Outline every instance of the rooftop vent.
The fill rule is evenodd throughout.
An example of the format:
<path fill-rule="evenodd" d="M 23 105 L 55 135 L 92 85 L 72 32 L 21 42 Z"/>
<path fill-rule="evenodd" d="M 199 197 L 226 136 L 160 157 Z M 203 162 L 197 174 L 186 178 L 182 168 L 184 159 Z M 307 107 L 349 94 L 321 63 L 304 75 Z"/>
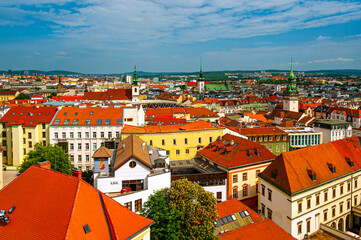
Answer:
<path fill-rule="evenodd" d="M 331 163 L 327 163 L 328 167 L 332 173 L 335 173 L 336 171 L 336 167 Z"/>
<path fill-rule="evenodd" d="M 345 159 L 351 168 L 352 167 L 354 166 L 354 162 L 351 158 L 347 157 L 345 157 Z"/>
<path fill-rule="evenodd" d="M 307 169 L 307 172 L 312 181 L 316 180 L 316 175 L 314 171 L 310 169 Z"/>
<path fill-rule="evenodd" d="M 87 224 L 83 226 L 83 229 L 85 233 L 86 234 L 90 232 L 91 232 L 90 228 L 88 224 Z"/>

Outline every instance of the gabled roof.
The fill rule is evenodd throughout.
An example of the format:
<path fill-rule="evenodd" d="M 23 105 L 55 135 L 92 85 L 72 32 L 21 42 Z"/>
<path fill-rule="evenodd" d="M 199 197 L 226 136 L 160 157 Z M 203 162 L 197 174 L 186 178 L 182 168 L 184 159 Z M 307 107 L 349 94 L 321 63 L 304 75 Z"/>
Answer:
<path fill-rule="evenodd" d="M 100 147 L 100 148 L 95 151 L 92 157 L 93 158 L 110 158 L 112 155 L 112 151 L 107 148 L 103 146 Z"/>
<path fill-rule="evenodd" d="M 12 214 L 7 214 L 10 218 L 11 222 L 0 227 L 0 237 L 5 239 L 109 239 L 111 234 L 113 239 L 125 239 L 133 237 L 141 231 L 151 225 L 153 221 L 134 213 L 84 181 L 78 178 L 54 171 L 41 168 L 36 166 L 32 166 L 9 184 L 0 190 L 0 195 L 1 209 L 9 210 L 12 206 L 16 207 Z M 85 234 L 84 228 L 87 224 L 90 228 L 90 232 Z"/>
<path fill-rule="evenodd" d="M 40 123 L 50 123 L 57 111 L 57 107 L 51 107 L 21 106 L 15 106 L 10 108 L 7 112 L 0 120 L 1 123 L 7 123 L 6 127 L 7 126 L 17 125 L 30 126 L 35 126 Z"/>
<path fill-rule="evenodd" d="M 128 88 L 124 89 L 109 89 L 105 92 L 84 92 L 84 100 L 131 100 L 132 98 L 132 89 Z"/>
<path fill-rule="evenodd" d="M 263 128 L 239 128 L 237 132 L 238 132 L 243 135 L 247 136 L 260 135 L 273 135 L 278 134 L 276 135 L 283 134 L 287 135 L 287 133 L 280 129 L 276 127 L 265 127 Z"/>
<path fill-rule="evenodd" d="M 231 215 L 231 214 L 245 210 L 247 210 L 254 221 L 262 220 L 263 218 L 247 206 L 238 200 L 236 199 L 233 199 L 218 203 L 217 204 L 217 211 L 220 219 L 221 218 Z"/>
<path fill-rule="evenodd" d="M 348 138 L 332 142 L 322 144 L 293 151 L 283 153 L 279 156 L 260 174 L 261 177 L 274 184 L 289 194 L 292 194 L 308 188 L 313 187 L 333 179 L 334 178 L 348 174 L 361 168 L 361 151 L 358 138 L 355 137 Z M 335 174 L 330 170 L 328 164 L 332 164 L 336 169 Z M 315 174 L 315 180 L 312 180 L 310 176 L 311 172 Z M 348 163 L 347 159 L 353 160 L 353 167 Z"/>
<path fill-rule="evenodd" d="M 241 167 L 247 165 L 251 165 L 256 164 L 267 161 L 271 161 L 277 157 L 266 148 L 266 147 L 262 145 L 246 139 L 227 134 L 221 138 L 211 143 L 206 147 L 198 151 L 198 154 L 212 161 L 229 169 Z"/>
<path fill-rule="evenodd" d="M 145 115 L 145 120 L 150 120 L 157 117 L 173 117 L 175 113 L 176 114 L 189 114 L 191 118 L 201 118 L 214 117 L 218 117 L 218 115 L 210 110 L 206 108 L 202 107 L 198 108 L 188 107 L 173 107 L 171 108 L 150 108 L 146 110 Z"/>
<path fill-rule="evenodd" d="M 141 162 L 146 166 L 150 168 L 152 168 L 151 161 L 150 163 L 150 158 L 146 142 L 145 142 L 135 135 L 132 134 L 126 138 L 121 142 L 118 145 L 116 156 L 114 163 L 114 170 L 116 170 L 124 164 L 130 159 L 133 157 L 140 161 Z"/>

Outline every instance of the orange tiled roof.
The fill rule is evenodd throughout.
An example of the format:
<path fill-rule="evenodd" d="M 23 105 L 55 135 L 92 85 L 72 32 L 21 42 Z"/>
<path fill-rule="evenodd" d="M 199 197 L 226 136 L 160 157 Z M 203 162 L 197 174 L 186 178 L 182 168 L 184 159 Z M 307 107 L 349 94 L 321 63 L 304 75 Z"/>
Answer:
<path fill-rule="evenodd" d="M 291 194 L 317 185 L 352 172 L 361 168 L 361 150 L 357 136 L 344 139 L 318 145 L 284 153 L 277 157 L 275 161 L 262 172 L 261 176 L 271 182 L 278 185 L 282 189 Z M 336 172 L 332 173 L 327 164 L 329 163 L 336 167 Z M 354 162 L 354 166 L 350 166 L 346 159 L 350 159 Z M 312 172 L 316 174 L 315 179 L 313 181 L 309 175 Z M 272 179 L 272 174 L 276 173 L 276 177 Z"/>
<path fill-rule="evenodd" d="M 173 117 L 174 114 L 184 113 L 185 114 L 190 114 L 191 119 L 192 118 L 213 117 L 218 117 L 218 115 L 210 110 L 206 108 L 202 107 L 198 108 L 188 107 L 175 107 L 171 108 L 150 108 L 146 110 L 145 115 L 145 120 L 150 120 L 156 117 Z"/>
<path fill-rule="evenodd" d="M 84 100 L 131 100 L 132 98 L 132 89 L 128 88 L 126 89 L 109 89 L 105 92 L 84 92 Z"/>
<path fill-rule="evenodd" d="M 260 121 L 267 123 L 268 123 L 268 121 L 265 117 L 265 116 L 261 114 L 245 113 L 243 114 L 248 116 L 249 116 L 249 117 L 257 120 Z"/>
<path fill-rule="evenodd" d="M 198 154 L 214 162 L 227 168 L 234 168 L 241 167 L 245 165 L 255 164 L 266 161 L 271 161 L 277 157 L 272 153 L 264 146 L 258 143 L 242 138 L 238 137 L 228 134 L 226 134 L 220 139 L 211 143 L 206 147 L 198 151 Z"/>
<path fill-rule="evenodd" d="M 1 238 L 8 239 L 105 239 L 110 239 L 110 233 L 113 239 L 125 239 L 133 237 L 142 230 L 151 225 L 153 221 L 134 213 L 115 201 L 84 181 L 74 177 L 54 171 L 34 166 L 32 166 L 4 188 L 0 190 L 0 195 L 1 209 L 9 210 L 12 206 L 16 207 L 13 213 L 9 215 L 11 222 L 1 226 L 0 231 Z M 90 232 L 85 235 L 84 226 L 89 225 Z"/>
<path fill-rule="evenodd" d="M 236 199 L 232 199 L 223 202 L 217 203 L 217 210 L 219 217 L 217 218 L 222 218 L 241 211 L 246 210 L 247 210 L 254 221 L 262 220 L 263 218 L 247 206 L 241 202 Z"/>
<path fill-rule="evenodd" d="M 40 123 L 50 123 L 57 111 L 57 107 L 47 107 L 25 106 L 13 106 L 15 107 L 11 107 L 8 111 L 0 120 L 1 123 L 7 123 L 6 127 L 7 126 L 17 125 L 30 126 L 35 126 Z"/>
<path fill-rule="evenodd" d="M 243 135 L 247 136 L 256 135 L 266 135 L 283 134 L 287 135 L 287 133 L 280 129 L 276 127 L 266 127 L 262 128 L 243 128 L 235 129 L 235 131 L 236 131 Z"/>

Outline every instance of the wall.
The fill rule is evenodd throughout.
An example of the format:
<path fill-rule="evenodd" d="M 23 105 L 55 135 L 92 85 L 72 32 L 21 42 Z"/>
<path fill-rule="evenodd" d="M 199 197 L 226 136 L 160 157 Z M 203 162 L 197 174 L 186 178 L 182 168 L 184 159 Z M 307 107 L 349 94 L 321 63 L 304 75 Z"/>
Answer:
<path fill-rule="evenodd" d="M 227 181 L 226 179 L 226 183 L 225 185 L 213 186 L 203 186 L 204 189 L 209 192 L 213 193 L 214 196 L 217 200 L 217 192 L 222 192 L 222 198 L 221 200 L 222 202 L 227 200 Z"/>

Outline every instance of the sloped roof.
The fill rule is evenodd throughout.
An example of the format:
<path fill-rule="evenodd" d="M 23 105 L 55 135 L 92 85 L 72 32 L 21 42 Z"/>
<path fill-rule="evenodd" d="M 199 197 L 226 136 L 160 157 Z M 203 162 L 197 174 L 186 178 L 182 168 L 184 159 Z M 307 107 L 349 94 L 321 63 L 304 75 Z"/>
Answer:
<path fill-rule="evenodd" d="M 344 175 L 361 168 L 361 151 L 358 138 L 355 137 L 348 138 L 332 142 L 322 144 L 293 151 L 283 153 L 279 156 L 262 172 L 260 176 L 268 181 L 277 185 L 290 194 L 309 188 Z M 312 180 L 309 175 L 308 169 L 316 174 L 316 180 Z M 328 163 L 336 167 L 336 172 L 332 173 L 328 166 Z M 355 163 L 353 167 L 350 166 L 346 160 L 347 157 Z M 272 179 L 272 174 L 276 173 L 276 177 Z"/>
<path fill-rule="evenodd" d="M 174 114 L 181 114 L 179 113 L 189 114 L 191 118 L 195 118 L 214 117 L 218 117 L 218 115 L 210 110 L 206 108 L 202 107 L 198 108 L 188 107 L 174 107 L 170 108 L 150 108 L 146 110 L 145 115 L 145 120 L 150 120 L 156 117 L 173 117 Z"/>
<path fill-rule="evenodd" d="M 245 210 L 247 210 L 254 221 L 262 220 L 263 218 L 247 206 L 238 200 L 236 199 L 233 199 L 218 203 L 217 204 L 217 210 L 219 217 L 220 218 L 228 216 L 234 213 L 239 212 Z"/>
<path fill-rule="evenodd" d="M 112 156 L 112 151 L 107 148 L 103 146 L 100 147 L 100 148 L 95 151 L 92 157 L 95 158 L 101 158 L 103 157 L 108 158 Z"/>
<path fill-rule="evenodd" d="M 265 117 L 265 116 L 261 114 L 245 113 L 243 114 L 248 116 L 249 116 L 249 117 L 257 120 L 260 121 L 267 123 L 268 123 L 268 121 Z"/>
<path fill-rule="evenodd" d="M 238 131 L 241 134 L 246 136 L 257 135 L 270 135 L 279 134 L 283 134 L 287 135 L 287 133 L 280 129 L 276 127 L 265 127 L 263 128 L 239 128 Z"/>
<path fill-rule="evenodd" d="M 7 214 L 10 218 L 11 222 L 0 227 L 0 232 L 1 238 L 8 239 L 105 239 L 110 239 L 110 231 L 113 239 L 123 239 L 134 237 L 138 232 L 151 225 L 153 221 L 134 213 L 115 201 L 84 181 L 74 177 L 54 171 L 41 168 L 36 166 L 32 166 L 4 188 L 0 190 L 0 195 L 1 209 L 9 209 L 13 206 L 17 207 L 12 214 Z M 83 226 L 88 225 L 91 231 L 85 235 Z"/>
<path fill-rule="evenodd" d="M 7 112 L 0 120 L 1 123 L 7 123 L 7 126 L 17 125 L 30 126 L 35 126 L 40 123 L 50 123 L 57 111 L 57 107 L 47 107 L 25 106 L 15 106 L 10 108 Z"/>
<path fill-rule="evenodd" d="M 232 168 L 241 167 L 247 165 L 255 164 L 266 161 L 270 161 L 276 158 L 276 155 L 270 152 L 266 147 L 262 145 L 246 139 L 227 134 L 220 139 L 218 139 L 210 144 L 206 147 L 198 151 L 198 154 L 210 160 L 227 168 Z"/>
<path fill-rule="evenodd" d="M 132 89 L 128 88 L 124 89 L 109 89 L 105 92 L 84 92 L 84 100 L 131 100 L 132 98 Z"/>
<path fill-rule="evenodd" d="M 150 168 L 152 168 L 152 167 L 146 142 L 145 142 L 135 135 L 132 134 L 126 138 L 121 142 L 118 145 L 116 156 L 114 164 L 114 170 L 116 170 L 124 164 L 131 158 L 133 157 L 135 158 Z"/>

